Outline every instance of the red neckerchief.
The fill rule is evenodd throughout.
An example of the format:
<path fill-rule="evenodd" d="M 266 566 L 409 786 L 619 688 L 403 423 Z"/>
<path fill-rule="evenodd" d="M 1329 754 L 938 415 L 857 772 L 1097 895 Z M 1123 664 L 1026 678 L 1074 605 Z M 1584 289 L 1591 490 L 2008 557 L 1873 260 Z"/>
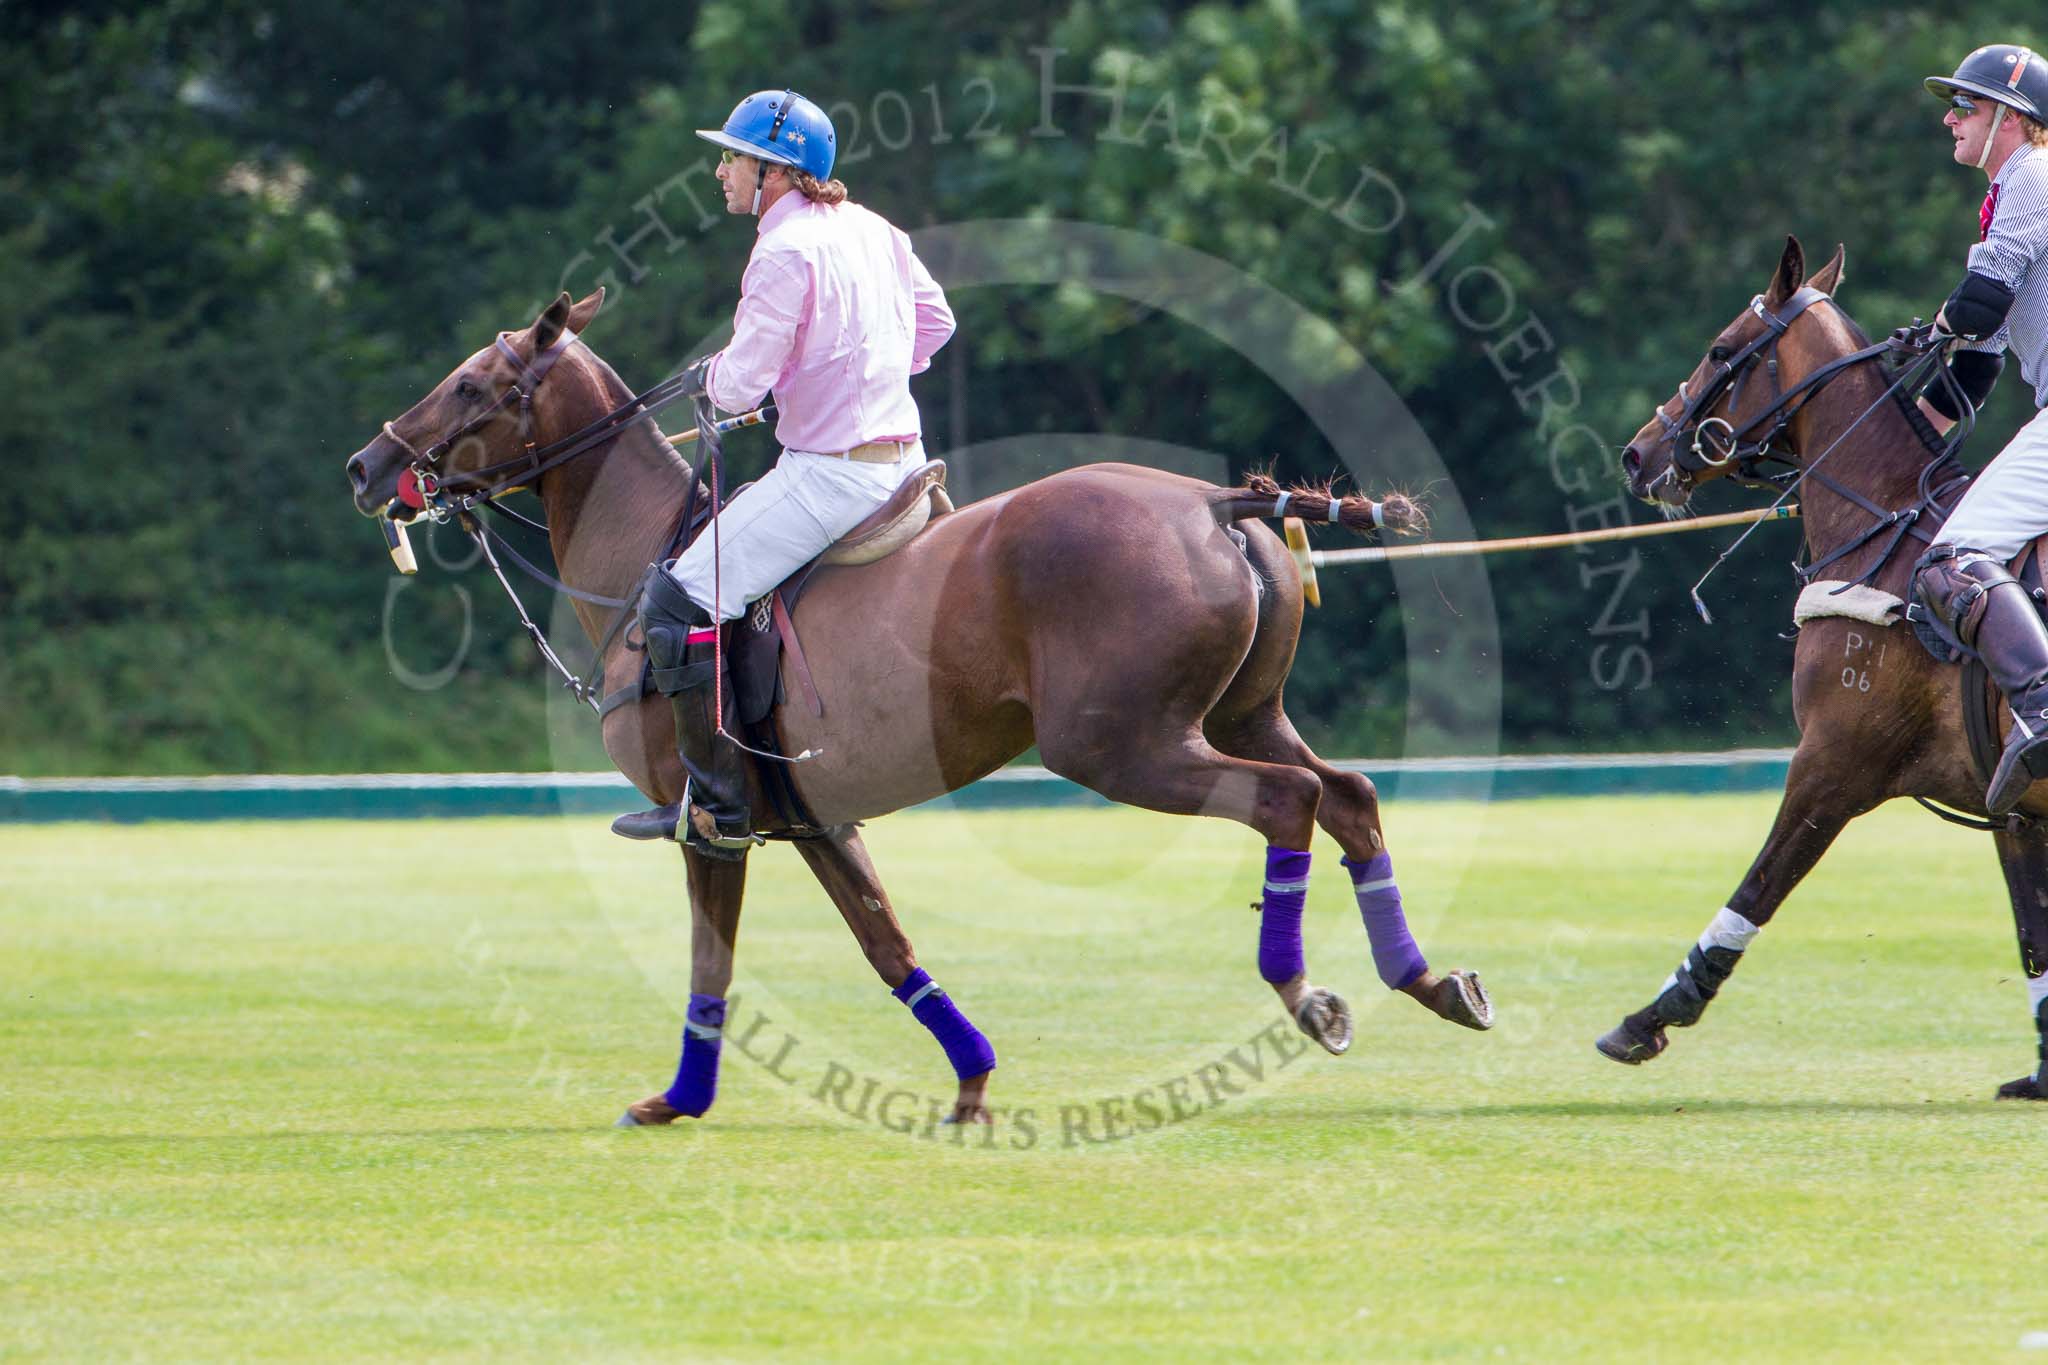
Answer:
<path fill-rule="evenodd" d="M 1988 230 L 1993 221 L 1999 197 L 2000 185 L 1995 181 L 1991 184 L 1980 208 L 1980 241 L 1988 238 Z"/>

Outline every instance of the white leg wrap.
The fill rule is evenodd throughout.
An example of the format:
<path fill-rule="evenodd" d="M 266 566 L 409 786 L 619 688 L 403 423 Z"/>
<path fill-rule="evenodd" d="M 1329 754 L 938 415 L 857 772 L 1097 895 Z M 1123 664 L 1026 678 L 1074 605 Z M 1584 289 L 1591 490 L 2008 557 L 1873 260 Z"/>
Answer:
<path fill-rule="evenodd" d="M 1716 915 L 1699 939 L 1701 949 L 1720 947 L 1743 953 L 1761 931 L 1761 926 L 1755 924 L 1725 906 Z"/>
<path fill-rule="evenodd" d="M 2043 975 L 2031 978 L 2027 982 L 2030 1008 L 2037 1013 L 2044 998 L 2048 998 L 2048 972 Z"/>

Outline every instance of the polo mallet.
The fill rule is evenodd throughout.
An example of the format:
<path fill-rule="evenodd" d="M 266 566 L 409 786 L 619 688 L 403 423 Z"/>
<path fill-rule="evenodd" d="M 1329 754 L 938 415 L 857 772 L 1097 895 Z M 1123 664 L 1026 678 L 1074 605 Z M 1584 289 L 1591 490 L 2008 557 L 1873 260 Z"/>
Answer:
<path fill-rule="evenodd" d="M 777 415 L 777 410 L 771 402 L 755 410 L 710 424 L 710 429 L 719 435 L 748 426 L 759 424 L 769 421 Z M 667 438 L 670 444 L 677 447 L 699 440 L 702 433 L 700 428 L 694 426 L 689 430 Z"/>
<path fill-rule="evenodd" d="M 1283 521 L 1287 544 L 1301 571 L 1305 600 L 1311 605 L 1320 605 L 1317 569 L 1352 563 L 1375 563 L 1411 559 L 1465 557 L 1635 539 L 1800 517 L 1799 504 L 1793 503 L 1764 508 L 1672 521 L 1555 534 L 1460 542 L 1437 542 L 1412 545 L 1319 551 L 1310 549 L 1304 521 L 1290 516 Z"/>
<path fill-rule="evenodd" d="M 406 525 L 387 517 L 378 518 L 389 553 L 398 572 L 403 575 L 415 575 L 418 570 L 417 560 L 410 543 Z"/>

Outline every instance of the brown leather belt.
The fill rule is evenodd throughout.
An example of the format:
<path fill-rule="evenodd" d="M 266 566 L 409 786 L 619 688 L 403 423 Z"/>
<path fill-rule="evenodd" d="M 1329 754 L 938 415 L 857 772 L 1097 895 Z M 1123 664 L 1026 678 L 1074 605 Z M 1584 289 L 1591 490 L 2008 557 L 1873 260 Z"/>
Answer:
<path fill-rule="evenodd" d="M 840 458 L 855 462 L 876 463 L 895 463 L 913 449 L 915 442 L 876 441 L 862 444 L 844 452 L 813 452 L 823 454 L 828 458 Z"/>

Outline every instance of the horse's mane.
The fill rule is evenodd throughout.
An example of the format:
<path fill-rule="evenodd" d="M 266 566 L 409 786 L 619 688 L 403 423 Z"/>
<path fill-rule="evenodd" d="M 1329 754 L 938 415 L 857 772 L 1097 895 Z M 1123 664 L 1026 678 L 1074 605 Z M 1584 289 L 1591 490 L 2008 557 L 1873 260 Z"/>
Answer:
<path fill-rule="evenodd" d="M 650 450 L 657 451 L 660 462 L 664 463 L 686 483 L 692 474 L 692 467 L 677 448 L 659 436 L 659 428 L 652 415 L 646 417 L 645 428 L 651 438 L 649 445 Z M 637 392 L 626 385 L 607 361 L 585 342 L 581 349 L 588 362 L 602 378 L 627 395 Z M 641 430 L 641 423 L 633 423 L 629 430 Z"/>
<path fill-rule="evenodd" d="M 1921 443 L 1932 464 L 1948 452 L 1946 440 L 1918 408 L 1918 393 L 1910 393 L 1903 387 L 1892 392 L 1891 399 Z M 1856 319 L 1834 296 L 1829 295 L 1835 306 L 1833 311 L 1846 327 L 1854 343 L 1852 350 L 1864 349 L 1871 344 L 1867 333 Z M 1895 372 L 1886 370 L 1888 377 L 1896 377 Z"/>

